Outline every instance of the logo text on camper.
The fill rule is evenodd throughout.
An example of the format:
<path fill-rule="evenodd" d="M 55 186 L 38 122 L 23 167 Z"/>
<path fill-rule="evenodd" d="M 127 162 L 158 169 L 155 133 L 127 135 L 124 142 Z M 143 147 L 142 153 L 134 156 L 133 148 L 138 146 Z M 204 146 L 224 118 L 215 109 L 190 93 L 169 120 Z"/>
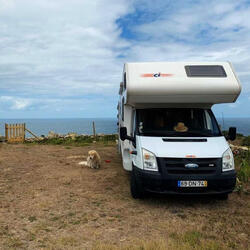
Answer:
<path fill-rule="evenodd" d="M 169 77 L 173 75 L 174 74 L 164 73 L 159 72 L 157 73 L 146 73 L 141 75 L 141 77 Z"/>

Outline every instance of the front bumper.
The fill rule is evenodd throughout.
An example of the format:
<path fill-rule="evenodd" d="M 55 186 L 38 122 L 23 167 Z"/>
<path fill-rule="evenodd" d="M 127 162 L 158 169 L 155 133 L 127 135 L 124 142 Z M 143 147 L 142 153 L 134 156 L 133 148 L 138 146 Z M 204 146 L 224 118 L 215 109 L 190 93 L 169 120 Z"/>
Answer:
<path fill-rule="evenodd" d="M 198 174 L 200 175 L 194 174 L 196 175 L 167 174 L 160 172 L 156 172 L 146 171 L 141 169 L 134 166 L 133 169 L 135 176 L 137 182 L 141 184 L 144 189 L 149 192 L 159 193 L 174 194 L 188 194 L 192 195 L 197 194 L 212 194 L 210 195 L 218 194 L 222 194 L 231 193 L 234 189 L 236 182 L 236 174 L 235 170 L 222 173 L 222 172 L 211 175 L 204 175 Z M 206 180 L 208 184 L 207 187 L 178 187 L 178 180 Z"/>

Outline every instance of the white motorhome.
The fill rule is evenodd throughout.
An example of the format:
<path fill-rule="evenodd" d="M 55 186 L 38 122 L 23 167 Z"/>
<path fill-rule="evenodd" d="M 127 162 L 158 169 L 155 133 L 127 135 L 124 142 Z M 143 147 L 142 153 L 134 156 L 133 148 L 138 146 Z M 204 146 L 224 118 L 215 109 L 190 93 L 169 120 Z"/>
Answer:
<path fill-rule="evenodd" d="M 231 126 L 226 139 L 222 134 L 211 108 L 214 104 L 223 103 L 231 103 L 236 101 L 241 91 L 241 86 L 230 62 L 153 62 L 151 63 L 128 63 L 124 64 L 123 80 L 120 85 L 118 111 L 119 141 L 119 150 L 121 154 L 124 169 L 131 172 L 131 193 L 133 198 L 142 198 L 146 192 L 151 192 L 175 194 L 213 194 L 226 199 L 235 186 L 236 178 L 233 155 L 227 140 L 234 140 L 236 136 L 236 128 Z"/>

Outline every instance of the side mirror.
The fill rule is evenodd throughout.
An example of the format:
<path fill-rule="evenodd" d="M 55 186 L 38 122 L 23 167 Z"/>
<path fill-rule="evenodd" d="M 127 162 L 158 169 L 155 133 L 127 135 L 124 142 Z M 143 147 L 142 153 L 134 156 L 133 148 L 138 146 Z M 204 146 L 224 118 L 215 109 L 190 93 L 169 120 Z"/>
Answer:
<path fill-rule="evenodd" d="M 120 127 L 120 138 L 123 142 L 126 138 L 127 140 L 127 128 L 125 127 Z"/>
<path fill-rule="evenodd" d="M 230 127 L 229 130 L 228 134 L 227 139 L 232 141 L 236 139 L 236 127 Z"/>
<path fill-rule="evenodd" d="M 123 142 L 125 139 L 132 141 L 133 142 L 135 142 L 135 138 L 131 136 L 128 136 L 127 133 L 127 128 L 125 127 L 120 127 L 120 138 Z"/>

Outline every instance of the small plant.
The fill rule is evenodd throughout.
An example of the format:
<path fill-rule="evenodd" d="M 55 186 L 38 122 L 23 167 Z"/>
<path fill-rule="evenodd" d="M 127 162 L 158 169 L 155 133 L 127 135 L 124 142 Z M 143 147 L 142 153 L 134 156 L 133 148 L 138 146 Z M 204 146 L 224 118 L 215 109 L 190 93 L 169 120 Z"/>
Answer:
<path fill-rule="evenodd" d="M 244 139 L 242 141 L 242 145 L 245 146 L 250 146 L 250 136 L 248 136 L 244 137 Z"/>
<path fill-rule="evenodd" d="M 238 176 L 239 180 L 246 183 L 247 182 L 248 182 L 250 175 L 250 153 L 249 150 L 246 156 L 246 158 L 244 158 L 241 160 L 240 169 L 238 172 Z"/>
<path fill-rule="evenodd" d="M 244 189 L 244 184 L 248 182 L 250 177 L 250 153 L 249 149 L 246 153 L 242 154 L 241 158 L 240 159 L 239 170 L 237 172 L 237 176 L 236 191 L 238 192 L 242 192 Z"/>
<path fill-rule="evenodd" d="M 202 236 L 202 235 L 200 232 L 196 231 L 192 231 L 190 232 L 186 232 L 183 237 L 184 242 L 185 242 L 194 247 L 196 245 L 200 244 L 200 240 Z"/>
<path fill-rule="evenodd" d="M 30 222 L 36 221 L 38 219 L 34 216 L 29 216 L 28 219 Z"/>

